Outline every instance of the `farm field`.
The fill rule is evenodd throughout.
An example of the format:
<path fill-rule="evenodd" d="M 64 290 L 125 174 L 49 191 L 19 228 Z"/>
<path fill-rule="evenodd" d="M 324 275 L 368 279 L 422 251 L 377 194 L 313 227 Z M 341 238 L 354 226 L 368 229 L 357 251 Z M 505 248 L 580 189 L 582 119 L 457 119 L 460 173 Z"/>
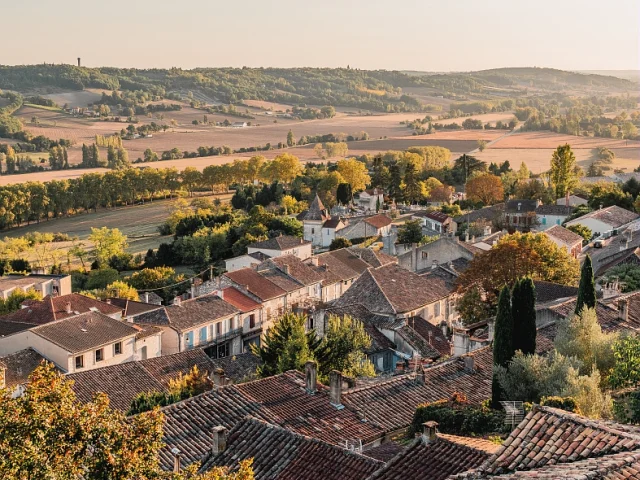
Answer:
<path fill-rule="evenodd" d="M 401 150 L 414 146 L 441 146 L 451 150 L 453 158 L 476 148 L 478 138 L 490 141 L 502 136 L 506 132 L 491 130 L 461 130 L 457 131 L 440 131 L 434 134 L 417 136 L 403 136 L 363 141 L 349 142 L 349 155 L 371 154 L 390 150 Z M 313 149 L 313 145 L 306 146 L 225 156 L 213 156 L 161 161 L 149 163 L 136 163 L 133 167 L 143 167 L 166 168 L 175 167 L 180 170 L 192 165 L 200 170 L 209 165 L 218 165 L 230 162 L 237 158 L 248 158 L 253 155 L 258 154 L 270 159 L 284 152 L 296 155 L 304 162 L 313 161 L 320 161 Z M 26 174 L 0 176 L 0 185 L 5 185 L 30 181 L 44 181 L 76 178 L 86 173 L 106 172 L 102 167 L 92 169 L 77 169 L 37 172 Z M 138 141 L 134 140 L 124 144 L 130 153 L 130 158 L 134 159 L 129 148 L 130 144 Z M 407 132 L 408 128 L 403 128 L 403 133 Z"/>
<path fill-rule="evenodd" d="M 482 152 L 474 153 L 478 158 L 486 162 L 501 163 L 508 159 L 512 166 L 518 166 L 523 161 L 533 173 L 541 173 L 549 169 L 552 153 L 559 145 L 570 144 L 580 166 L 586 169 L 592 161 L 596 159 L 594 150 L 598 147 L 606 147 L 612 150 L 616 157 L 612 165 L 612 169 L 621 169 L 630 171 L 640 166 L 640 142 L 614 139 L 587 137 L 580 137 L 548 132 L 522 132 L 505 136 L 489 146 Z"/>
<path fill-rule="evenodd" d="M 422 118 L 425 114 L 410 113 L 367 115 L 353 115 L 339 112 L 331 119 L 303 120 L 273 118 L 258 110 L 249 112 L 257 117 L 251 121 L 254 125 L 243 128 L 219 127 L 208 125 L 193 125 L 193 120 L 203 120 L 205 113 L 209 122 L 221 122 L 227 119 L 231 122 L 244 120 L 236 116 L 221 114 L 207 114 L 203 111 L 185 105 L 182 110 L 173 112 L 162 112 L 163 118 L 139 116 L 139 123 L 146 124 L 152 122 L 170 124 L 172 119 L 176 123 L 165 132 L 155 132 L 152 137 L 124 141 L 132 161 L 143 156 L 144 151 L 149 148 L 159 153 L 176 147 L 183 151 L 194 151 L 201 146 L 218 146 L 227 145 L 234 149 L 282 142 L 286 141 L 287 133 L 292 130 L 296 139 L 304 135 L 314 135 L 332 133 L 358 134 L 364 131 L 373 139 L 388 137 L 407 136 L 411 131 L 399 122 Z M 74 165 L 81 162 L 81 143 L 93 143 L 95 135 L 110 135 L 126 127 L 127 123 L 78 118 L 54 111 L 25 106 L 15 113 L 25 124 L 25 129 L 35 135 L 43 135 L 55 139 L 64 138 L 72 140 L 75 144 L 69 150 L 69 162 Z M 482 114 L 471 117 L 487 122 L 512 119 L 511 113 Z M 462 123 L 465 118 L 445 120 L 448 123 Z M 31 124 L 32 117 L 37 117 L 38 125 Z"/>
<path fill-rule="evenodd" d="M 156 249 L 161 243 L 170 241 L 171 235 L 163 236 L 158 233 L 157 227 L 163 223 L 169 215 L 174 200 L 157 200 L 141 205 L 137 205 L 106 210 L 100 210 L 96 213 L 84 213 L 69 217 L 35 223 L 6 231 L 0 232 L 0 237 L 19 237 L 31 232 L 65 233 L 78 237 L 80 242 L 84 243 L 86 249 L 90 250 L 94 246 L 87 240 L 92 227 L 97 228 L 105 227 L 110 228 L 117 228 L 128 236 L 128 247 L 126 251 L 133 254 L 144 253 L 150 248 Z M 73 242 L 58 242 L 53 245 L 58 249 L 65 251 L 72 246 Z M 226 203 L 231 199 L 232 193 L 216 196 Z"/>

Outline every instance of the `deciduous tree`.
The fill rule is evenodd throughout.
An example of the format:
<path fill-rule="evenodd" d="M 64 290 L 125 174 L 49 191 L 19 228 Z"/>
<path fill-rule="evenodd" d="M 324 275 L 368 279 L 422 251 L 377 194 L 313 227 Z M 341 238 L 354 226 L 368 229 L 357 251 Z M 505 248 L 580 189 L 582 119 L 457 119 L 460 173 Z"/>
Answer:
<path fill-rule="evenodd" d="M 578 184 L 578 176 L 579 168 L 577 165 L 575 156 L 569 144 L 566 144 L 558 147 L 552 154 L 550 178 L 555 192 L 556 198 L 560 198 L 564 197 L 567 191 L 572 191 Z"/>
<path fill-rule="evenodd" d="M 492 205 L 504 200 L 504 188 L 500 178 L 491 174 L 482 174 L 474 177 L 469 180 L 466 185 L 467 198 L 475 202 L 481 202 L 486 205 Z"/>

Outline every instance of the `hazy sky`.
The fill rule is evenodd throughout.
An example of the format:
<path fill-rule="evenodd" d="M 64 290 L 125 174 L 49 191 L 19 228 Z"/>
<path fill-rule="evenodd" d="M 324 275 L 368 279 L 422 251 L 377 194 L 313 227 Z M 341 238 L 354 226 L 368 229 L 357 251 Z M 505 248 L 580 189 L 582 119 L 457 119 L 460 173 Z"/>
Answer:
<path fill-rule="evenodd" d="M 228 66 L 350 66 L 366 69 L 396 69 L 434 71 L 473 70 L 509 66 L 540 66 L 567 69 L 639 69 L 640 0 L 392 0 L 112 0 L 105 2 L 90 0 L 0 0 L 0 12 L 3 17 L 0 64 L 71 63 L 79 56 L 86 66 L 165 67 Z"/>

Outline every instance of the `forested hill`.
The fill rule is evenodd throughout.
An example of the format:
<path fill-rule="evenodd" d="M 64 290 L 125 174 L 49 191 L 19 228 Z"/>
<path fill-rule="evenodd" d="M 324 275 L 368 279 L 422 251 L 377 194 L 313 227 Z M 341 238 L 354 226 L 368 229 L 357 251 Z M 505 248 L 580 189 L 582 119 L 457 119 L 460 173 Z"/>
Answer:
<path fill-rule="evenodd" d="M 0 66 L 0 89 L 44 93 L 56 89 L 81 90 L 87 88 L 114 90 L 143 91 L 164 97 L 169 92 L 198 92 L 224 103 L 235 103 L 250 99 L 271 101 L 290 104 L 330 105 L 389 112 L 423 110 L 423 104 L 410 92 L 417 87 L 428 94 L 456 100 L 483 100 L 498 96 L 515 97 L 526 95 L 532 89 L 539 93 L 558 93 L 567 90 L 581 90 L 590 94 L 610 92 L 617 93 L 636 93 L 636 84 L 627 80 L 599 75 L 587 75 L 551 69 L 525 68 L 510 68 L 464 73 L 413 75 L 401 72 L 380 70 L 370 71 L 347 68 L 332 69 L 326 68 L 204 68 L 189 70 L 175 69 L 152 69 L 88 68 L 69 65 L 32 65 L 28 66 Z"/>

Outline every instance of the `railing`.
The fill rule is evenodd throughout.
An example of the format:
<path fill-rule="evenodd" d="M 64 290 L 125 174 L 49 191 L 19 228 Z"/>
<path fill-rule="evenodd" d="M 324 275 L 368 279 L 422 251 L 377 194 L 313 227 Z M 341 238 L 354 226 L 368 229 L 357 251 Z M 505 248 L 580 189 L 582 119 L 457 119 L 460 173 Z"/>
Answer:
<path fill-rule="evenodd" d="M 189 350 L 195 348 L 201 348 L 210 346 L 218 344 L 223 342 L 231 338 L 241 335 L 243 330 L 242 327 L 233 329 L 223 334 L 218 335 L 214 338 L 208 341 L 203 343 L 199 343 L 196 345 L 187 345 L 186 349 Z"/>

